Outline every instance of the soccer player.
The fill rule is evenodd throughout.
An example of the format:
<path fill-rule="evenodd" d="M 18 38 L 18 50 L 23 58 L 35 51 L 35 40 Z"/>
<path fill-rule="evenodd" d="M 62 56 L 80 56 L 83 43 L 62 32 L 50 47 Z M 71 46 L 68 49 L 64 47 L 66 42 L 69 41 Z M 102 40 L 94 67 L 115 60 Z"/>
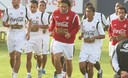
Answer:
<path fill-rule="evenodd" d="M 115 13 L 111 14 L 107 19 L 107 23 L 109 27 L 111 22 L 111 21 L 118 18 L 117 12 L 117 8 L 124 6 L 120 3 L 118 1 L 115 5 Z M 113 52 L 112 49 L 111 42 L 110 40 L 109 47 L 109 56 L 111 57 L 113 53 L 111 52 Z"/>
<path fill-rule="evenodd" d="M 52 32 L 53 32 L 53 36 L 54 40 L 53 47 L 54 61 L 54 65 L 57 73 L 57 77 L 59 78 L 63 78 L 63 75 L 61 74 L 62 66 L 60 62 L 60 58 L 62 54 L 63 54 L 66 60 L 67 67 L 68 77 L 69 78 L 71 78 L 72 70 L 72 64 L 73 52 L 73 48 L 74 44 L 75 36 L 79 29 L 79 19 L 78 15 L 75 15 L 77 14 L 72 11 L 68 9 L 70 8 L 68 7 L 71 7 L 71 5 L 69 1 L 70 0 L 62 0 L 59 5 L 59 9 L 55 10 L 52 15 L 53 19 L 52 17 L 52 23 L 51 21 L 49 31 Z"/>
<path fill-rule="evenodd" d="M 32 23 L 30 35 L 31 36 L 30 40 L 26 43 L 26 47 L 27 59 L 27 72 L 28 70 L 27 78 L 31 78 L 31 73 L 30 75 L 31 69 L 32 64 L 31 66 L 32 51 L 33 53 L 33 50 L 37 58 L 38 70 L 38 78 L 42 78 L 42 70 L 41 66 L 42 60 L 41 58 L 42 54 L 42 32 L 41 27 L 42 29 L 44 25 L 49 25 L 47 23 L 46 21 L 45 23 L 46 18 L 41 18 L 42 14 L 42 12 L 40 12 L 36 9 L 38 9 L 38 1 L 32 0 L 30 2 L 30 7 L 32 19 Z M 45 24 L 42 24 L 42 20 L 43 22 L 44 20 L 44 23 Z"/>
<path fill-rule="evenodd" d="M 81 48 L 79 59 L 79 65 L 81 73 L 85 76 L 83 77 L 86 77 L 86 72 L 88 72 L 88 78 L 93 78 L 93 67 L 95 63 L 96 65 L 97 60 L 98 62 L 100 57 L 101 51 L 101 45 L 98 44 L 101 44 L 101 39 L 105 38 L 105 34 L 103 28 L 101 24 L 98 20 L 94 18 L 95 10 L 95 8 L 93 7 L 87 7 L 85 10 L 86 15 L 86 19 L 84 19 L 82 25 L 81 30 L 83 34 L 83 41 L 84 41 Z M 87 66 L 86 65 L 88 65 L 87 68 L 88 69 L 84 68 Z"/>
<path fill-rule="evenodd" d="M 114 52 L 112 58 L 111 57 L 112 66 L 114 70 L 114 71 L 119 75 L 113 78 L 128 78 L 128 60 L 127 62 L 128 56 L 128 39 L 124 39 L 126 40 L 123 40 L 117 43 L 114 49 Z"/>
<path fill-rule="evenodd" d="M 43 1 L 40 1 L 38 5 L 38 9 L 41 13 L 42 11 L 42 16 L 41 16 L 43 20 L 42 23 L 44 26 L 42 28 L 41 29 L 42 35 L 42 39 L 43 43 L 42 46 L 42 74 L 45 74 L 45 68 L 44 70 L 47 60 L 47 55 L 49 51 L 49 45 L 50 35 L 48 30 L 49 26 L 48 25 L 50 22 L 50 14 L 45 11 L 46 7 L 46 2 L 42 0 Z M 44 22 L 48 24 L 47 25 L 44 25 L 44 23 Z"/>
<path fill-rule="evenodd" d="M 28 41 L 30 37 L 31 21 L 30 13 L 27 9 L 27 8 L 20 5 L 20 0 L 12 0 L 12 6 L 6 9 L 5 12 L 5 13 L 2 20 L 3 20 L 3 25 L 9 29 L 8 32 L 8 37 L 7 41 L 8 49 L 10 57 L 10 64 L 13 72 L 12 73 L 12 78 L 17 78 L 17 75 L 20 67 L 21 59 L 21 54 L 24 49 L 25 49 L 25 42 L 27 39 Z M 28 24 L 27 33 L 25 30 L 25 22 L 26 18 L 28 20 Z"/>
<path fill-rule="evenodd" d="M 116 44 L 120 41 L 124 39 L 128 38 L 128 24 L 127 26 L 128 22 L 128 19 L 126 18 L 125 18 L 127 11 L 125 7 L 119 7 L 117 10 L 117 12 L 118 18 L 113 20 L 112 21 L 109 27 L 108 31 L 109 37 L 111 41 L 111 47 L 112 47 L 111 51 L 113 51 L 115 47 Z M 116 74 L 115 75 L 116 77 Z"/>
<path fill-rule="evenodd" d="M 106 19 L 104 15 L 104 14 L 97 12 L 96 13 L 95 11 L 94 16 L 93 18 L 98 20 L 99 22 L 103 24 L 104 27 L 105 25 L 104 30 L 106 31 L 108 27 L 107 24 Z M 97 77 L 98 78 L 102 78 L 102 74 L 103 72 L 100 65 L 99 61 L 100 61 L 100 57 L 99 60 L 97 60 L 96 64 L 94 65 L 97 70 L 98 70 Z M 84 8 L 86 9 L 88 7 L 93 7 L 93 4 L 89 2 L 87 3 L 86 3 Z M 82 18 L 83 19 L 81 20 L 86 19 L 86 13 L 85 13 Z M 82 38 L 82 34 L 79 38 L 80 40 Z M 101 40 L 101 49 L 102 47 L 102 38 Z M 98 55 L 101 56 L 101 55 L 102 54 Z"/>

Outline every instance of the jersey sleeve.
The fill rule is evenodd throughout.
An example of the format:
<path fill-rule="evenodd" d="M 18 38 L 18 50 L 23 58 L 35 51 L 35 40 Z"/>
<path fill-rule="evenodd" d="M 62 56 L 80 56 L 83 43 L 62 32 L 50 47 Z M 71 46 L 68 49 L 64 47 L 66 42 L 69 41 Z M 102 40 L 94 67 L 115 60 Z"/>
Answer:
<path fill-rule="evenodd" d="M 41 20 L 43 21 L 44 25 L 48 25 L 49 23 L 48 24 L 49 18 L 48 19 L 49 15 L 50 14 L 46 14 L 46 12 Z"/>
<path fill-rule="evenodd" d="M 53 14 L 51 15 L 51 19 L 49 27 L 49 31 L 52 32 L 54 30 L 55 26 L 55 20 Z"/>
<path fill-rule="evenodd" d="M 100 35 L 105 35 L 105 33 L 103 29 L 102 25 L 99 21 L 98 27 L 98 31 Z"/>
<path fill-rule="evenodd" d="M 80 20 L 78 15 L 76 14 L 74 17 L 73 22 L 72 22 L 74 27 L 71 32 L 68 33 L 71 33 L 73 35 L 74 35 L 79 31 L 80 27 Z"/>
<path fill-rule="evenodd" d="M 8 14 L 7 10 L 9 9 L 5 9 L 4 16 L 3 15 L 2 20 L 3 22 L 7 22 L 7 21 L 9 17 L 8 18 Z"/>
<path fill-rule="evenodd" d="M 104 14 L 102 14 L 102 22 L 104 26 L 107 26 L 107 22 L 106 18 Z"/>
<path fill-rule="evenodd" d="M 26 7 L 26 16 L 27 20 L 31 20 L 32 19 L 30 9 L 29 11 Z"/>

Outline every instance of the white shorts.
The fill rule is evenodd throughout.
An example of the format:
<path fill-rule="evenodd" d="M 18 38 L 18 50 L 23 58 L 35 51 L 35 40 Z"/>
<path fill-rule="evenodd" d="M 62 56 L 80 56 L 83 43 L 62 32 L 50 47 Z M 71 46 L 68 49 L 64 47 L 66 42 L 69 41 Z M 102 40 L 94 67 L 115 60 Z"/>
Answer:
<path fill-rule="evenodd" d="M 40 55 L 42 54 L 42 41 L 41 37 L 36 37 L 36 35 L 34 39 L 31 39 L 26 42 L 26 49 L 25 53 L 28 53 L 34 51 L 35 54 Z"/>
<path fill-rule="evenodd" d="M 50 39 L 49 34 L 48 36 L 44 36 L 42 37 L 43 41 L 42 50 L 42 54 L 48 54 L 49 52 L 49 45 Z"/>
<path fill-rule="evenodd" d="M 62 53 L 67 60 L 72 60 L 73 58 L 73 56 L 74 44 L 63 43 L 58 41 L 54 40 L 53 47 L 53 54 L 60 53 Z"/>
<path fill-rule="evenodd" d="M 79 57 L 79 62 L 89 61 L 90 62 L 94 64 L 98 61 L 100 60 L 101 52 L 101 46 L 94 47 L 94 44 L 93 46 L 90 44 L 86 45 L 83 43 L 81 47 L 81 49 Z M 87 49 L 87 47 L 88 47 L 88 48 Z"/>
<path fill-rule="evenodd" d="M 53 47 L 54 39 L 51 40 L 50 49 L 50 53 L 53 53 Z"/>
<path fill-rule="evenodd" d="M 22 53 L 25 48 L 25 41 L 27 40 L 23 39 L 25 40 L 15 39 L 8 39 L 7 42 L 8 49 L 9 53 L 14 52 L 12 51 L 17 51 L 21 53 Z"/>
<path fill-rule="evenodd" d="M 109 56 L 112 57 L 114 50 L 115 47 L 112 45 L 112 42 L 109 42 Z"/>
<path fill-rule="evenodd" d="M 14 52 L 12 51 L 17 51 L 21 53 L 22 53 L 25 48 L 25 41 L 26 43 L 25 34 L 25 30 L 10 30 L 7 35 L 8 36 L 7 40 L 7 44 L 9 53 Z"/>
<path fill-rule="evenodd" d="M 94 54 L 90 54 L 86 52 L 82 51 L 81 50 L 79 58 L 79 62 L 83 62 L 87 61 L 93 63 L 94 64 L 98 61 L 99 61 L 100 58 L 98 53 L 97 55 Z"/>

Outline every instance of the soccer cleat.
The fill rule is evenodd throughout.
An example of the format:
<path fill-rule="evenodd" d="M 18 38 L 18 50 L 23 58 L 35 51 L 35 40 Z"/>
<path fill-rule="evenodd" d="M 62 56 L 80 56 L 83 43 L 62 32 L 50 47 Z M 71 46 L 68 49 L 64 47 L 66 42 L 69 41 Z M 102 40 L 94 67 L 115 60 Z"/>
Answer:
<path fill-rule="evenodd" d="M 63 72 L 62 70 L 62 74 L 63 78 L 66 78 L 66 72 Z"/>
<path fill-rule="evenodd" d="M 88 73 L 86 72 L 84 76 L 84 78 L 88 78 Z"/>
<path fill-rule="evenodd" d="M 27 74 L 26 78 L 32 78 L 31 74 Z"/>
<path fill-rule="evenodd" d="M 57 75 L 55 71 L 54 74 L 53 78 L 57 78 Z"/>
<path fill-rule="evenodd" d="M 42 74 L 45 74 L 45 71 L 46 70 L 42 69 Z"/>
<path fill-rule="evenodd" d="M 62 74 L 58 74 L 57 77 L 58 78 L 63 78 L 63 75 Z"/>
<path fill-rule="evenodd" d="M 42 70 L 40 69 L 38 69 L 38 78 L 42 78 Z"/>
<path fill-rule="evenodd" d="M 103 71 L 101 69 L 101 73 L 97 73 L 97 78 L 102 78 Z"/>

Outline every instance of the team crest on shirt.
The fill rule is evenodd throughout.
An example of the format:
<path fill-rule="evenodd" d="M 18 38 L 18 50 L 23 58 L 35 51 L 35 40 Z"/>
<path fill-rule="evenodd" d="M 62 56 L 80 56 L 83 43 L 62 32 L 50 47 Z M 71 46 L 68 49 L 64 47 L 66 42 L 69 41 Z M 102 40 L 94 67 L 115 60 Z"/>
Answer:
<path fill-rule="evenodd" d="M 69 16 L 68 17 L 67 15 L 66 20 L 69 20 Z"/>
<path fill-rule="evenodd" d="M 95 29 L 95 26 L 92 26 L 92 29 Z"/>
<path fill-rule="evenodd" d="M 12 15 L 12 13 L 8 14 L 11 15 Z"/>
<path fill-rule="evenodd" d="M 125 24 L 124 27 L 125 29 L 127 26 L 127 24 Z"/>
<path fill-rule="evenodd" d="M 23 15 L 23 12 L 20 12 L 20 15 Z"/>
<path fill-rule="evenodd" d="M 117 26 L 115 23 L 114 26 Z"/>
<path fill-rule="evenodd" d="M 39 19 L 39 17 L 36 17 L 36 19 Z"/>

